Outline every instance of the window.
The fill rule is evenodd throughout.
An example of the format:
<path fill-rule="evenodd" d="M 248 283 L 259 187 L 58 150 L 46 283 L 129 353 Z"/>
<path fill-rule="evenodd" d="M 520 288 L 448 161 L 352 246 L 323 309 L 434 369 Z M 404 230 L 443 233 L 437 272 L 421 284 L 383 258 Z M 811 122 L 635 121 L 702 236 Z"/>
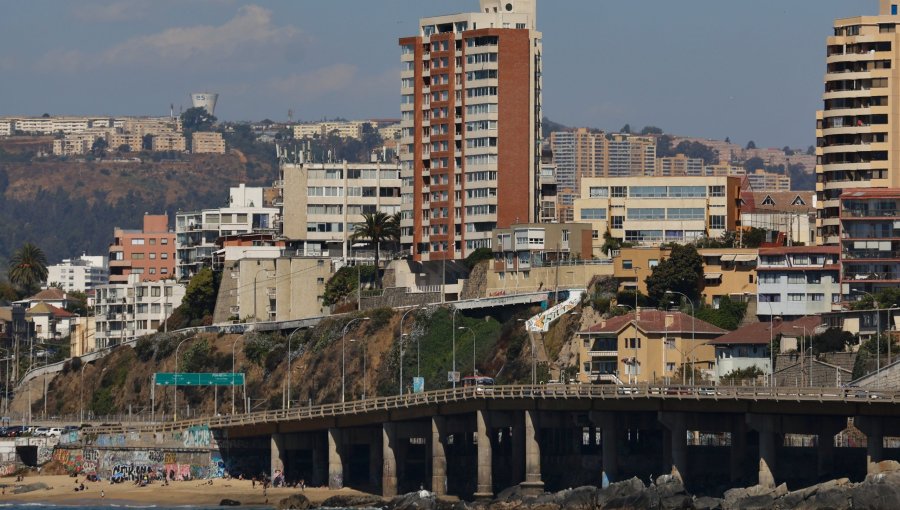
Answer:
<path fill-rule="evenodd" d="M 626 211 L 626 215 L 629 220 L 666 220 L 665 209 L 661 208 L 628 208 Z"/>
<path fill-rule="evenodd" d="M 161 274 L 168 274 L 168 269 L 164 267 L 165 268 L 161 268 Z"/>
<path fill-rule="evenodd" d="M 781 302 L 781 294 L 759 294 L 759 302 Z"/>
<path fill-rule="evenodd" d="M 709 218 L 709 229 L 725 229 L 725 215 L 711 215 Z"/>
<path fill-rule="evenodd" d="M 824 294 L 822 293 L 811 293 L 807 295 L 809 301 L 819 302 L 824 301 Z"/>
<path fill-rule="evenodd" d="M 168 245 L 168 238 L 162 238 L 160 241 L 162 245 Z"/>
<path fill-rule="evenodd" d="M 813 272 L 815 273 L 809 273 L 807 279 L 807 283 L 812 284 L 817 284 L 821 283 L 821 275 L 822 274 L 818 273 Z"/>
<path fill-rule="evenodd" d="M 587 208 L 581 210 L 580 216 L 581 220 L 605 220 L 607 213 L 606 209 L 602 208 Z"/>
<path fill-rule="evenodd" d="M 616 229 L 621 229 L 623 228 L 624 218 L 623 216 L 612 216 L 611 219 L 611 228 Z"/>
<path fill-rule="evenodd" d="M 151 252 L 150 254 L 149 252 L 149 259 L 151 260 L 155 260 L 157 258 L 157 254 L 155 252 Z"/>
<path fill-rule="evenodd" d="M 804 295 L 805 294 L 795 293 L 789 293 L 788 296 L 788 301 L 796 302 L 803 301 Z"/>
<path fill-rule="evenodd" d="M 673 362 L 667 362 L 666 365 L 666 371 L 669 372 L 674 372 L 675 368 L 675 363 Z"/>
<path fill-rule="evenodd" d="M 670 220 L 703 220 L 705 217 L 705 210 L 702 208 L 669 208 L 667 211 L 667 218 Z"/>
<path fill-rule="evenodd" d="M 626 348 L 633 349 L 640 349 L 641 347 L 641 339 L 639 338 L 626 338 L 625 341 Z"/>
<path fill-rule="evenodd" d="M 612 186 L 611 191 L 611 196 L 615 198 L 625 198 L 627 195 L 627 186 Z"/>
<path fill-rule="evenodd" d="M 317 284 L 319 285 L 323 285 L 325 282 L 323 277 L 317 277 Z"/>
<path fill-rule="evenodd" d="M 160 292 L 160 288 L 158 287 L 151 287 L 150 292 L 151 290 L 150 296 L 153 297 L 160 297 L 161 293 Z"/>
<path fill-rule="evenodd" d="M 604 186 L 605 187 L 589 187 L 589 198 L 607 198 L 609 195 L 609 188 Z"/>
<path fill-rule="evenodd" d="M 145 256 L 144 253 L 133 253 L 132 255 L 132 259 L 135 260 L 143 260 Z"/>
<path fill-rule="evenodd" d="M 156 245 L 156 238 L 149 238 L 149 244 L 152 245 Z"/>
<path fill-rule="evenodd" d="M 143 238 L 135 238 L 131 240 L 131 245 L 143 245 L 146 243 L 145 242 Z"/>
<path fill-rule="evenodd" d="M 160 254 L 160 258 L 163 259 L 168 259 L 168 253 L 163 252 L 163 253 Z"/>
<path fill-rule="evenodd" d="M 725 186 L 709 186 L 709 197 L 725 197 Z"/>
<path fill-rule="evenodd" d="M 633 269 L 633 261 L 631 260 L 624 260 L 623 259 L 622 264 L 623 269 Z"/>

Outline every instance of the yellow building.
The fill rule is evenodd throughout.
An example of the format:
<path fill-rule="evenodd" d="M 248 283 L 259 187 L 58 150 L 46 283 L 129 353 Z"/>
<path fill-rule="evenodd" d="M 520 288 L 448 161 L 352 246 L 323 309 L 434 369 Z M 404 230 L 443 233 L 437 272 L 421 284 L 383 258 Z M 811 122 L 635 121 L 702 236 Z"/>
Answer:
<path fill-rule="evenodd" d="M 589 223 L 595 231 L 594 254 L 600 257 L 604 233 L 608 231 L 613 237 L 635 245 L 656 246 L 669 242 L 686 243 L 703 238 L 718 238 L 728 231 L 734 231 L 739 221 L 740 178 L 732 177 L 608 177 L 583 179 L 581 183 L 581 198 L 575 201 L 575 221 Z"/>
<path fill-rule="evenodd" d="M 703 259 L 703 268 L 704 276 L 700 287 L 704 303 L 716 307 L 720 299 L 726 296 L 733 300 L 744 301 L 757 294 L 756 267 L 759 250 L 750 248 L 702 248 L 697 250 Z M 613 274 L 620 283 L 620 290 L 633 290 L 636 286 L 639 292 L 646 295 L 647 289 L 645 281 L 655 267 L 670 254 L 671 250 L 663 248 L 636 248 L 622 248 L 613 262 Z"/>
<path fill-rule="evenodd" d="M 899 20 L 897 1 L 881 0 L 879 15 L 844 18 L 835 21 L 833 35 L 826 39 L 826 69 L 824 80 L 823 108 L 817 112 L 816 131 L 817 182 L 818 206 L 817 234 L 820 244 L 838 244 L 840 231 L 839 196 L 847 188 L 900 188 L 900 175 L 898 159 L 900 152 L 900 134 L 897 105 L 898 90 L 897 62 L 900 49 L 900 34 L 895 27 Z"/>
<path fill-rule="evenodd" d="M 194 132 L 192 135 L 192 153 L 207 153 L 224 154 L 226 150 L 225 142 L 220 132 Z"/>
<path fill-rule="evenodd" d="M 152 151 L 175 151 L 182 152 L 186 150 L 186 141 L 184 136 L 180 133 L 161 133 L 153 135 L 151 145 Z"/>
<path fill-rule="evenodd" d="M 636 314 L 632 313 L 603 320 L 578 334 L 577 353 L 580 382 L 620 384 L 655 383 L 672 384 L 690 383 L 691 370 L 678 370 L 683 366 L 693 364 L 695 370 L 708 372 L 715 368 L 715 348 L 707 343 L 727 332 L 706 322 L 677 311 L 641 309 Z M 676 375 L 681 376 L 686 372 L 686 378 L 676 380 Z"/>

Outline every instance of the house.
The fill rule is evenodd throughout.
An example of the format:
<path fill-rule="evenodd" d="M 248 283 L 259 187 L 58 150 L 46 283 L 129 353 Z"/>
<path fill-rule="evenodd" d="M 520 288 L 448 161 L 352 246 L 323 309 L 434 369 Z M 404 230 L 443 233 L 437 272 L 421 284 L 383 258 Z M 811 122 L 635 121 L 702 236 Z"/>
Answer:
<path fill-rule="evenodd" d="M 800 339 L 818 333 L 821 326 L 820 316 L 810 316 L 794 321 L 756 322 L 727 333 L 709 342 L 715 349 L 715 362 L 713 381 L 729 384 L 728 375 L 736 371 L 746 370 L 754 366 L 768 376 L 771 372 L 771 358 L 770 347 L 776 339 L 780 339 L 781 351 L 796 350 Z"/>
<path fill-rule="evenodd" d="M 39 302 L 26 311 L 26 319 L 34 324 L 34 329 L 35 339 L 45 340 L 51 340 L 68 335 L 73 321 L 77 316 L 73 313 L 61 308 L 52 305 L 47 302 Z"/>
<path fill-rule="evenodd" d="M 577 353 L 579 372 L 578 379 L 582 382 L 609 383 L 682 383 L 674 379 L 678 371 L 680 375 L 691 370 L 679 370 L 683 365 L 692 364 L 696 370 L 709 371 L 715 367 L 715 348 L 708 342 L 723 335 L 725 330 L 681 312 L 646 309 L 640 309 L 636 312 L 603 320 L 584 331 L 578 332 Z"/>
<path fill-rule="evenodd" d="M 67 293 L 58 287 L 49 287 L 32 296 L 16 302 L 13 304 L 17 304 L 29 309 L 40 303 L 44 303 L 59 308 L 65 308 L 69 305 Z"/>

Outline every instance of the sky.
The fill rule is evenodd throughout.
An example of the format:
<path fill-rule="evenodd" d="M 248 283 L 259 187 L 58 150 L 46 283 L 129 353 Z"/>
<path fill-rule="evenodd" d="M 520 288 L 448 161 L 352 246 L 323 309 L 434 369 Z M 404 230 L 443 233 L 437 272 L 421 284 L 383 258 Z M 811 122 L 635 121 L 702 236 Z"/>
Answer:
<path fill-rule="evenodd" d="M 285 122 L 290 108 L 296 121 L 329 118 L 399 118 L 399 37 L 415 35 L 420 17 L 477 10 L 477 0 L 83 0 L 29 0 L 4 3 L 4 14 L 0 19 L 0 115 L 83 114 L 122 115 L 161 115 L 190 106 L 189 92 L 220 92 L 216 117 L 229 121 L 272 119 Z M 769 147 L 814 145 L 815 110 L 821 106 L 826 40 L 835 18 L 877 14 L 878 0 L 629 0 L 538 0 L 538 27 L 544 38 L 544 114 L 552 120 L 570 126 L 588 126 L 614 131 L 628 123 L 635 129 L 651 124 L 674 134 L 723 139 Z"/>

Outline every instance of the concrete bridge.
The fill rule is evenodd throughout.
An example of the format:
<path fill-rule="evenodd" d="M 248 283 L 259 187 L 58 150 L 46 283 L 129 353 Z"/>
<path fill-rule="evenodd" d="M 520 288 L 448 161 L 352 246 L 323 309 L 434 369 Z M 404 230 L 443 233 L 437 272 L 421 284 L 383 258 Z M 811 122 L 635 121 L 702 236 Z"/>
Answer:
<path fill-rule="evenodd" d="M 600 483 L 604 472 L 613 481 L 636 475 L 644 479 L 669 472 L 674 465 L 688 484 L 771 484 L 787 482 L 793 486 L 841 476 L 859 479 L 879 469 L 878 461 L 900 458 L 900 451 L 885 448 L 885 435 L 900 435 L 900 393 L 844 389 L 615 386 L 605 384 L 473 387 L 275 411 L 150 425 L 132 425 L 127 430 L 168 431 L 206 424 L 221 438 L 231 440 L 266 438 L 267 449 L 250 453 L 268 461 L 270 471 L 283 470 L 289 480 L 298 479 L 335 488 L 351 486 L 389 496 L 423 487 L 436 493 L 487 498 L 506 487 L 520 483 L 534 491 Z M 867 437 L 866 444 L 835 445 L 835 436 L 848 427 L 848 417 Z M 785 441 L 785 434 L 802 434 L 816 439 L 800 445 Z M 93 427 L 90 434 L 123 432 L 123 427 Z"/>

